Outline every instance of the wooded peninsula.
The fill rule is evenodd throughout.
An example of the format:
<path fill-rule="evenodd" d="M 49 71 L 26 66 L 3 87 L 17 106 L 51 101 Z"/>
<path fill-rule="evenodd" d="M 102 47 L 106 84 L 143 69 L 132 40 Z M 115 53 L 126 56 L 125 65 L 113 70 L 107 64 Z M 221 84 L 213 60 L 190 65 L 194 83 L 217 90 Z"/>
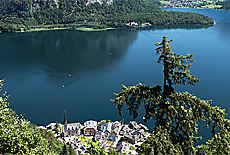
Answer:
<path fill-rule="evenodd" d="M 0 32 L 22 32 L 30 30 L 43 29 L 72 28 L 78 28 L 80 27 L 97 29 L 114 28 L 120 28 L 133 27 L 157 25 L 183 25 L 187 24 L 210 25 L 214 24 L 213 19 L 207 16 L 195 13 L 185 12 L 164 11 L 160 9 L 159 2 L 155 0 L 84 0 L 2 0 L 0 3 Z"/>

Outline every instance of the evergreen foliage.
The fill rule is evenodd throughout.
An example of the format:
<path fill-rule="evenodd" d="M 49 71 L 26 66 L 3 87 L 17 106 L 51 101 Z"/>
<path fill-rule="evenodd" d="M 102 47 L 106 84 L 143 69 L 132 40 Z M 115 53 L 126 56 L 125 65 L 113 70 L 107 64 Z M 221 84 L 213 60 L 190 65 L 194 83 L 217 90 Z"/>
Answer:
<path fill-rule="evenodd" d="M 153 25 L 168 25 L 191 24 L 200 24 L 209 25 L 214 23 L 213 19 L 201 14 L 185 12 L 172 12 L 162 11 L 159 7 L 157 1 L 153 0 L 149 1 L 145 0 L 121 0 L 113 0 L 112 5 L 101 4 L 97 2 L 86 5 L 87 1 L 83 0 L 79 1 L 69 0 L 61 0 L 57 1 L 51 0 L 2 0 L 0 10 L 0 22 L 4 23 L 0 25 L 0 31 L 4 32 L 25 31 L 29 29 L 40 27 L 50 28 L 59 27 L 65 27 L 65 26 L 74 28 L 80 26 L 96 28 L 107 28 L 111 27 L 116 28 L 131 27 L 130 22 L 135 22 L 139 24 L 146 23 Z"/>
<path fill-rule="evenodd" d="M 76 153 L 72 146 L 71 145 L 68 147 L 69 155 L 75 155 Z"/>
<path fill-rule="evenodd" d="M 69 149 L 67 145 L 65 143 L 63 146 L 61 155 L 69 155 L 69 150 L 68 152 Z"/>
<path fill-rule="evenodd" d="M 230 10 L 230 0 L 225 0 L 223 3 L 223 9 Z"/>
<path fill-rule="evenodd" d="M 122 109 L 126 104 L 127 109 L 134 119 L 138 116 L 138 110 L 140 106 L 144 106 L 145 114 L 145 120 L 154 119 L 156 123 L 152 135 L 140 147 L 137 151 L 142 154 L 156 154 L 160 153 L 165 154 L 176 154 L 180 153 L 191 154 L 199 153 L 203 151 L 215 154 L 228 154 L 230 151 L 229 141 L 230 142 L 229 126 L 230 121 L 224 117 L 227 115 L 224 110 L 217 106 L 213 107 L 211 105 L 212 100 L 202 100 L 187 92 L 180 93 L 175 91 L 174 86 L 181 84 L 195 85 L 200 80 L 195 78 L 195 76 L 190 74 L 191 62 L 196 61 L 192 59 L 193 54 L 188 54 L 184 56 L 173 53 L 169 44 L 174 40 L 169 40 L 164 36 L 161 43 L 157 43 L 156 53 L 160 55 L 157 62 L 163 65 L 163 86 L 158 85 L 154 87 L 146 86 L 140 83 L 136 86 L 128 87 L 122 85 L 122 90 L 119 94 L 115 94 L 116 98 L 110 101 L 115 103 L 120 115 L 122 115 Z M 202 137 L 197 137 L 196 135 L 198 131 L 198 121 L 203 121 L 206 123 L 206 127 L 211 127 L 212 139 L 207 142 L 206 145 L 202 145 L 195 149 L 194 144 Z M 216 132 L 218 128 L 219 132 Z"/>

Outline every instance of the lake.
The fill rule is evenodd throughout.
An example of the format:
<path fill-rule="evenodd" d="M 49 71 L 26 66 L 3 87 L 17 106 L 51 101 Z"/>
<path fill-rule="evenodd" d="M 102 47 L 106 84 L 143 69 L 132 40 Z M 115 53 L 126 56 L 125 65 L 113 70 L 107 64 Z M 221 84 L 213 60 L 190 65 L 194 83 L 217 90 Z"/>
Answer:
<path fill-rule="evenodd" d="M 4 85 L 4 91 L 8 91 L 10 96 L 9 102 L 11 107 L 19 114 L 25 114 L 25 118 L 38 125 L 45 125 L 51 122 L 58 122 L 63 123 L 64 117 L 64 109 L 67 109 L 67 118 L 68 122 L 82 122 L 91 119 L 98 121 L 102 119 L 121 120 L 125 117 L 125 123 L 128 123 L 132 118 L 125 109 L 123 117 L 119 116 L 114 104 L 109 100 L 114 98 L 113 93 L 117 93 L 121 91 L 121 85 L 132 86 L 140 82 L 152 86 L 163 83 L 162 66 L 156 63 L 158 57 L 155 53 L 155 43 L 160 42 L 165 34 L 170 39 L 174 39 L 172 44 L 174 53 L 182 54 L 193 53 L 196 62 L 192 62 L 191 73 L 201 80 L 196 86 L 180 86 L 176 87 L 178 91 L 187 91 L 197 96 L 202 99 L 213 100 L 213 106 L 217 105 L 225 108 L 227 113 L 230 113 L 230 107 L 228 95 L 230 94 L 230 85 L 229 81 L 230 73 L 230 12 L 218 10 L 200 9 L 175 8 L 165 10 L 170 11 L 187 11 L 201 13 L 210 16 L 215 20 L 216 24 L 210 27 L 199 27 L 190 25 L 181 27 L 158 26 L 150 28 L 136 29 L 111 30 L 98 32 L 86 32 L 71 30 L 62 30 L 24 33 L 4 34 L 0 34 L 0 78 L 6 78 Z M 204 130 L 200 130 L 198 134 L 206 134 L 206 140 L 210 135 Z M 144 121 L 141 120 L 143 112 L 140 111 L 140 117 L 136 118 L 139 123 Z M 147 125 L 151 128 L 154 122 L 150 121 Z"/>

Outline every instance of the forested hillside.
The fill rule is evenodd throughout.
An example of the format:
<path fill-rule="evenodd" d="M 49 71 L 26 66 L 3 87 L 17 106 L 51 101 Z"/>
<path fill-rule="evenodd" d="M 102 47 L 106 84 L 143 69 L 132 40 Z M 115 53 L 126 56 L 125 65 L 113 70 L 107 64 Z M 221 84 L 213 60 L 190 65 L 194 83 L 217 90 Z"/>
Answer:
<path fill-rule="evenodd" d="M 230 0 L 225 0 L 223 3 L 223 9 L 228 10 L 230 10 Z"/>
<path fill-rule="evenodd" d="M 22 116 L 23 115 L 19 116 L 10 108 L 9 107 L 8 99 L 9 97 L 6 93 L 2 93 L 2 89 L 4 80 L 0 80 L 0 154 L 62 154 L 64 146 L 62 143 L 55 138 L 53 132 L 48 131 L 43 129 L 39 129 L 37 126 L 32 124 Z"/>
<path fill-rule="evenodd" d="M 0 6 L 0 30 L 8 32 L 21 31 L 25 31 L 37 27 L 45 27 L 49 28 L 60 27 L 78 27 L 80 26 L 98 28 L 111 28 L 109 27 L 117 28 L 130 27 L 130 22 L 135 22 L 139 25 L 146 23 L 150 25 L 167 25 L 190 24 L 214 24 L 213 19 L 203 15 L 192 13 L 170 12 L 162 11 L 159 7 L 157 1 L 153 0 L 151 2 L 146 0 L 126 0 L 122 1 L 118 0 L 107 2 L 110 0 L 93 3 L 88 3 L 84 0 L 58 0 L 2 0 Z"/>

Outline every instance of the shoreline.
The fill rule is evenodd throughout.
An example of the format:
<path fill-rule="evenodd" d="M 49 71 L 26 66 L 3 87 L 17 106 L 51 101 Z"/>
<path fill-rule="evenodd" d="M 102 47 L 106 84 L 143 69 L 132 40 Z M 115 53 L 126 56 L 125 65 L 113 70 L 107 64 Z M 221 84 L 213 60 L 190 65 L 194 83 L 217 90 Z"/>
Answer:
<path fill-rule="evenodd" d="M 50 29 L 42 28 L 36 28 L 38 29 L 34 29 L 25 31 L 17 31 L 20 32 L 30 32 L 43 31 L 56 30 L 61 30 L 70 29 L 68 28 L 51 28 L 53 29 L 49 28 Z"/>
<path fill-rule="evenodd" d="M 46 31 L 61 30 L 70 30 L 71 29 L 79 31 L 89 31 L 94 32 L 99 31 L 103 31 L 115 29 L 119 29 L 117 28 L 111 28 L 101 29 L 97 29 L 87 28 L 82 27 L 78 28 L 47 28 L 49 29 L 44 28 L 40 28 L 24 31 L 17 31 L 17 33 L 24 32 L 33 32 Z"/>
<path fill-rule="evenodd" d="M 206 9 L 215 10 L 226 11 L 230 11 L 230 10 L 221 9 L 209 8 L 202 7 L 200 8 L 186 7 L 161 7 L 161 9 L 170 9 L 171 8 L 172 9 L 177 8 L 181 8 L 194 9 L 200 9 L 201 10 Z"/>
<path fill-rule="evenodd" d="M 33 32 L 50 31 L 61 30 L 73 30 L 87 32 L 97 32 L 110 30 L 121 29 L 123 28 L 112 28 L 98 29 L 88 28 L 80 27 L 78 28 L 38 28 L 25 31 L 16 31 L 16 33 L 20 33 Z M 148 25 L 150 26 L 146 26 L 132 27 L 133 28 L 140 28 L 149 27 L 160 26 L 158 25 Z M 215 20 L 213 24 L 203 25 L 201 26 L 214 26 L 216 24 Z M 161 25 L 164 26 L 180 26 L 178 25 Z M 189 24 L 181 24 L 184 25 L 191 25 Z M 194 25 L 201 25 L 199 24 L 191 24 Z M 0 33 L 1 35 L 1 31 Z"/>
<path fill-rule="evenodd" d="M 112 28 L 98 29 L 86 28 L 80 27 L 82 28 L 74 28 L 75 30 L 82 31 L 104 31 L 108 30 L 119 29 L 117 28 Z"/>

